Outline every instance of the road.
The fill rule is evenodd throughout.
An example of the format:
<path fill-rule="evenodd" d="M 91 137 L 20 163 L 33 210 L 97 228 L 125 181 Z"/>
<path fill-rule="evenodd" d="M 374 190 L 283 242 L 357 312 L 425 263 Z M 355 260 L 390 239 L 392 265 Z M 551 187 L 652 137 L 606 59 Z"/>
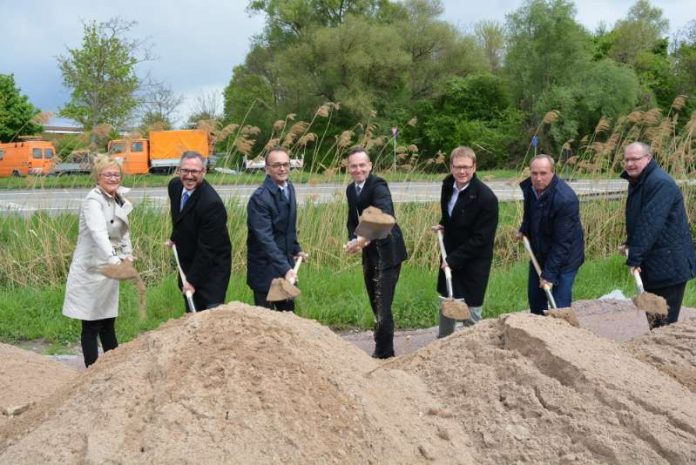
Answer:
<path fill-rule="evenodd" d="M 28 215 L 41 211 L 57 214 L 78 212 L 81 202 L 90 189 L 37 189 L 35 190 L 9 190 L 0 192 L 0 214 L 14 213 Z M 394 202 L 432 202 L 439 201 L 440 189 L 440 182 L 422 182 L 393 182 L 390 186 Z M 346 185 L 333 183 L 333 184 L 295 184 L 299 203 L 324 203 L 343 198 Z M 581 196 L 614 196 L 622 194 L 627 189 L 627 183 L 622 180 L 579 180 L 570 182 L 571 187 Z M 149 188 L 133 188 L 126 196 L 136 204 L 145 203 L 157 208 L 167 208 L 167 193 L 165 187 Z M 501 201 L 521 200 L 522 194 L 515 180 L 487 182 Z M 215 187 L 224 199 L 236 199 L 244 206 L 257 185 L 225 185 Z"/>

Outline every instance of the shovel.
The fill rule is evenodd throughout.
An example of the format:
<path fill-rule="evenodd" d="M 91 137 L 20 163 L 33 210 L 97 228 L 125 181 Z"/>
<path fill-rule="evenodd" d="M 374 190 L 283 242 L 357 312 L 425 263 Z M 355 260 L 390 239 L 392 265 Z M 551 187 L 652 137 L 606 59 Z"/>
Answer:
<path fill-rule="evenodd" d="M 276 302 L 294 299 L 302 293 L 295 285 L 295 281 L 291 282 L 282 277 L 280 278 L 276 278 L 272 280 L 266 299 L 269 302 Z M 293 269 L 296 276 L 304 257 L 301 254 L 297 259 Z"/>
<path fill-rule="evenodd" d="M 180 278 L 182 282 L 182 286 L 186 286 L 188 283 L 186 279 L 185 275 L 181 267 L 177 251 L 176 245 L 171 241 L 171 246 L 175 259 Z M 195 305 L 193 299 L 193 295 L 191 291 L 186 291 L 185 295 L 188 307 L 191 313 L 196 313 Z"/>
<path fill-rule="evenodd" d="M 544 289 L 550 309 L 543 312 L 548 316 L 565 320 L 571 325 L 576 327 L 580 326 L 575 313 L 572 309 L 568 308 L 562 309 L 558 309 L 552 293 L 551 284 L 545 284 L 542 288 Z M 527 236 L 522 236 L 524 246 L 537 273 L 540 281 L 542 272 L 541 268 L 533 252 Z"/>
<path fill-rule="evenodd" d="M 442 303 L 442 314 L 446 317 L 457 320 L 466 320 L 470 318 L 470 314 L 468 306 L 462 299 L 453 299 L 452 275 L 451 268 L 447 265 L 446 258 L 447 256 L 444 244 L 442 230 L 438 228 L 437 233 L 439 245 L 443 263 L 445 265 L 444 272 L 446 280 L 446 284 L 448 293 L 448 298 L 444 299 Z"/>
<path fill-rule="evenodd" d="M 360 215 L 359 223 L 355 230 L 355 235 L 363 237 L 368 241 L 386 238 L 388 236 L 396 222 L 395 218 L 391 215 L 384 213 L 378 208 L 371 206 L 363 210 L 361 217 Z"/>
<path fill-rule="evenodd" d="M 645 291 L 640 273 L 637 269 L 629 270 L 629 272 L 634 276 L 637 291 L 637 295 L 632 298 L 634 305 L 639 309 L 644 311 L 648 314 L 654 315 L 667 316 L 668 314 L 668 306 L 665 299 L 662 297 Z M 628 249 L 626 246 L 624 254 L 628 257 Z"/>

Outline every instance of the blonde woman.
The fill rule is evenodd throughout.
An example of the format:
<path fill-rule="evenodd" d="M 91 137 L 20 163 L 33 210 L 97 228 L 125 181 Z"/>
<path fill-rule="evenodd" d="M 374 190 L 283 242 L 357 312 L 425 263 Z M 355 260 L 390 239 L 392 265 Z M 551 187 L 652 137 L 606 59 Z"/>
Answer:
<path fill-rule="evenodd" d="M 89 192 L 82 204 L 80 212 L 78 241 L 68 275 L 63 310 L 65 316 L 82 321 L 81 342 L 85 364 L 88 368 L 98 358 L 97 338 L 99 338 L 104 351 L 112 350 L 118 346 L 115 330 L 115 319 L 118 314 L 119 290 L 119 281 L 106 277 L 99 271 L 100 267 L 109 264 L 117 264 L 124 260 L 133 260 L 129 230 L 128 215 L 132 209 L 132 204 L 123 197 L 123 189 L 121 185 L 122 171 L 120 166 L 114 158 L 104 155 L 95 158 L 93 173 L 97 183 L 96 187 Z"/>

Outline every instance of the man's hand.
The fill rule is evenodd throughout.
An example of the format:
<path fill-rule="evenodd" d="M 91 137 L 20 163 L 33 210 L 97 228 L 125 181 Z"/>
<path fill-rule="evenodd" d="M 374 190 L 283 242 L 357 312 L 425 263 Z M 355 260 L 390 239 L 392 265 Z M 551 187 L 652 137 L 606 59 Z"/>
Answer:
<path fill-rule="evenodd" d="M 285 280 L 292 284 L 295 284 L 297 280 L 297 273 L 293 270 L 295 269 L 291 269 L 286 272 L 286 273 L 284 277 Z"/>
<path fill-rule="evenodd" d="M 189 291 L 191 294 L 195 294 L 196 291 L 195 288 L 188 282 L 184 284 L 182 288 L 182 292 L 183 294 L 187 294 Z"/>
<path fill-rule="evenodd" d="M 448 262 L 447 264 L 446 260 L 441 260 L 441 269 L 444 270 L 449 267 Z"/>
<path fill-rule="evenodd" d="M 634 275 L 637 273 L 641 273 L 641 269 L 639 266 L 635 267 L 631 267 L 633 266 L 629 267 L 629 270 L 632 275 Z"/>
<path fill-rule="evenodd" d="M 439 225 L 432 226 L 431 229 L 432 232 L 437 233 L 437 231 L 443 231 L 444 229 L 444 227 L 442 225 L 438 224 Z"/>
<path fill-rule="evenodd" d="M 350 241 L 344 246 L 346 253 L 351 254 L 357 253 L 370 244 L 370 242 L 366 238 L 361 236 L 357 236 L 357 238 Z"/>
<path fill-rule="evenodd" d="M 628 256 L 628 247 L 625 243 L 618 246 L 618 253 L 623 256 Z"/>
<path fill-rule="evenodd" d="M 170 247 L 171 248 L 174 244 L 171 240 L 167 239 L 169 240 L 166 240 L 164 244 L 166 247 Z"/>
<path fill-rule="evenodd" d="M 524 235 L 521 231 L 517 231 L 514 237 L 516 241 L 521 241 Z"/>
<path fill-rule="evenodd" d="M 545 280 L 542 278 L 540 278 L 539 281 L 539 287 L 543 289 L 549 288 L 547 289 L 552 289 L 553 285 L 554 284 L 550 282 Z"/>
<path fill-rule="evenodd" d="M 302 261 L 307 261 L 310 255 L 304 252 L 300 252 L 295 256 L 294 257 L 295 261 L 297 261 L 300 257 L 304 260 Z"/>

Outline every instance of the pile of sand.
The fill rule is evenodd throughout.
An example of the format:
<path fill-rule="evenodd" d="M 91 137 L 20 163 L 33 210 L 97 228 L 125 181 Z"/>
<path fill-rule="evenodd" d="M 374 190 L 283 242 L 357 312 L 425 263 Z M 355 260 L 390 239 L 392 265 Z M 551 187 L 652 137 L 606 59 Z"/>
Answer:
<path fill-rule="evenodd" d="M 379 363 L 315 322 L 241 304 L 231 304 L 221 308 L 172 321 L 101 357 L 70 390 L 59 393 L 51 403 L 43 404 L 0 432 L 0 463 L 25 464 L 142 463 L 212 464 L 235 463 L 381 463 L 401 464 L 424 463 L 472 463 L 466 443 L 466 436 L 456 421 L 438 418 L 431 413 L 441 410 L 418 378 L 397 370 L 378 369 Z"/>
<path fill-rule="evenodd" d="M 548 464 L 580 463 L 585 464 L 696 464 L 696 400 L 686 387 L 629 354 L 616 343 L 596 336 L 586 330 L 574 328 L 560 320 L 524 314 L 515 314 L 480 324 L 472 330 L 463 331 L 398 360 L 397 366 L 422 378 L 436 397 L 445 405 L 440 416 L 458 420 L 473 443 L 475 463 L 487 464 L 543 463 Z"/>
<path fill-rule="evenodd" d="M 78 375 L 77 371 L 68 367 L 61 363 L 49 360 L 46 357 L 5 344 L 0 344 L 0 426 L 4 425 L 18 415 L 22 414 L 32 408 L 35 403 L 40 401 L 70 382 Z"/>
<path fill-rule="evenodd" d="M 696 369 L 696 320 L 662 329 L 628 343 L 617 343 L 557 319 L 518 313 L 483 322 L 405 356 L 387 361 L 376 361 L 323 326 L 291 314 L 273 312 L 241 304 L 231 304 L 219 309 L 182 317 L 108 353 L 73 382 L 0 427 L 0 464 L 174 463 L 179 464 L 270 463 L 319 463 L 402 464 L 426 463 L 489 464 L 696 464 L 696 399 L 693 394 Z M 587 302 L 576 308 L 581 323 L 593 322 L 604 311 L 608 324 L 635 318 L 637 331 L 646 326 L 645 315 L 630 304 Z"/>
<path fill-rule="evenodd" d="M 636 358 L 652 365 L 661 371 L 673 377 L 696 394 L 696 318 L 688 320 L 654 330 L 649 334 L 634 339 L 624 344 L 624 348 Z"/>

